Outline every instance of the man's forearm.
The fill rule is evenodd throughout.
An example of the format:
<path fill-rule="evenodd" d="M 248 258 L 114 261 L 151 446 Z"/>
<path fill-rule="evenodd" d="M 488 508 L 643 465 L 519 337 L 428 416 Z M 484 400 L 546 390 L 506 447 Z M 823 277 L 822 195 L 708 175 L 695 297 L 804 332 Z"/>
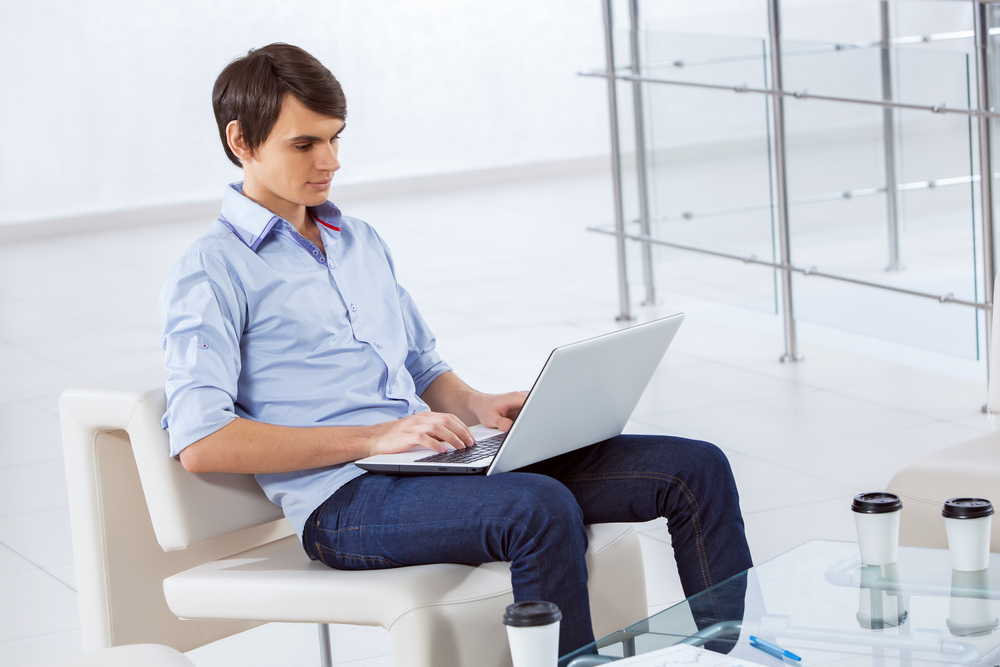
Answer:
<path fill-rule="evenodd" d="M 422 400 L 429 406 L 432 411 L 452 414 L 458 417 L 466 425 L 471 426 L 479 423 L 480 419 L 477 415 L 477 405 L 483 399 L 484 394 L 473 389 L 458 377 L 455 373 L 449 371 L 441 374 L 433 380 L 421 396 Z"/>
<path fill-rule="evenodd" d="M 276 473 L 303 470 L 344 463 L 368 456 L 379 427 L 352 426 L 302 427 L 277 426 L 238 417 L 224 427 L 187 447 L 179 454 L 182 463 L 189 472 Z"/>

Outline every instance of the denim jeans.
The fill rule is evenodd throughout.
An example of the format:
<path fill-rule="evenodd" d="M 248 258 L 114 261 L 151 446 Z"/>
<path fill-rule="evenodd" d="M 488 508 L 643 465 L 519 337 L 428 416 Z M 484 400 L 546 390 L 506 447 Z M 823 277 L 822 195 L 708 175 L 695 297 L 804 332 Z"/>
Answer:
<path fill-rule="evenodd" d="M 492 475 L 400 477 L 367 473 L 343 486 L 312 514 L 305 526 L 303 541 L 308 554 L 333 568 L 352 570 L 374 569 L 442 562 L 473 564 L 497 561 L 510 561 L 514 600 L 544 600 L 556 603 L 564 615 L 560 628 L 560 656 L 592 641 L 585 554 L 587 548 L 586 523 L 641 522 L 665 516 L 684 592 L 688 597 L 751 567 L 735 482 L 726 456 L 713 444 L 669 436 L 624 435 L 508 473 Z"/>

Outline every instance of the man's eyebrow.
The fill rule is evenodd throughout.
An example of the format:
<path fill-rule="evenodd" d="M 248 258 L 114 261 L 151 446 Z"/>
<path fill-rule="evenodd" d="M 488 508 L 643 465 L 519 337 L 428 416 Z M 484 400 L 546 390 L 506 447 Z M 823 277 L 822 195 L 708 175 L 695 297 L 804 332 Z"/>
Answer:
<path fill-rule="evenodd" d="M 326 140 L 322 138 L 312 135 L 301 135 L 285 140 L 290 143 L 309 142 L 321 142 Z M 338 137 L 343 132 L 346 127 L 346 122 L 334 136 L 334 138 Z"/>

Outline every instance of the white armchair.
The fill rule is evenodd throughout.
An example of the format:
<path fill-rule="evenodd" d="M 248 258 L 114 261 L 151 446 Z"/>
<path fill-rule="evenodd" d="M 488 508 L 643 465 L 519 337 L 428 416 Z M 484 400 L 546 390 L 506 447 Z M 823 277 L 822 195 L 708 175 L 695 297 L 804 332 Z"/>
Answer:
<path fill-rule="evenodd" d="M 64 391 L 60 404 L 84 650 L 136 643 L 155 643 L 186 651 L 269 621 L 319 623 L 323 663 L 330 662 L 325 623 L 382 626 L 390 632 L 394 664 L 401 667 L 508 666 L 510 659 L 501 618 L 505 606 L 513 601 L 508 563 L 493 563 L 476 566 L 442 564 L 363 572 L 336 571 L 309 560 L 278 508 L 270 503 L 251 476 L 228 474 L 190 474 L 169 454 L 167 435 L 159 426 L 165 409 L 164 370 L 155 368 Z M 588 558 L 592 616 L 597 637 L 624 627 L 647 616 L 644 575 L 638 537 L 628 524 L 590 526 Z"/>

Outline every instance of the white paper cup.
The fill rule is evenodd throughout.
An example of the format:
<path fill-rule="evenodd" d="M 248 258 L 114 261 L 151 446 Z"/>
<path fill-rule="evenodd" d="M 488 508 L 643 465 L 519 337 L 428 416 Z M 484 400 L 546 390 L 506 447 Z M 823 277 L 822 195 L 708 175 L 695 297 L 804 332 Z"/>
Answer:
<path fill-rule="evenodd" d="M 946 501 L 942 510 L 944 518 L 953 568 L 960 571 L 979 571 L 989 567 L 989 561 L 992 519 L 995 510 L 989 500 L 978 498 L 954 498 Z"/>
<path fill-rule="evenodd" d="M 900 511 L 903 505 L 897 495 L 885 492 L 871 492 L 856 495 L 851 507 L 855 518 L 862 563 L 866 565 L 887 565 L 897 562 Z"/>
<path fill-rule="evenodd" d="M 562 614 L 554 603 L 539 601 L 525 601 L 509 605 L 506 609 L 503 620 L 506 626 L 513 667 L 556 667 L 558 661 L 559 627 Z"/>

